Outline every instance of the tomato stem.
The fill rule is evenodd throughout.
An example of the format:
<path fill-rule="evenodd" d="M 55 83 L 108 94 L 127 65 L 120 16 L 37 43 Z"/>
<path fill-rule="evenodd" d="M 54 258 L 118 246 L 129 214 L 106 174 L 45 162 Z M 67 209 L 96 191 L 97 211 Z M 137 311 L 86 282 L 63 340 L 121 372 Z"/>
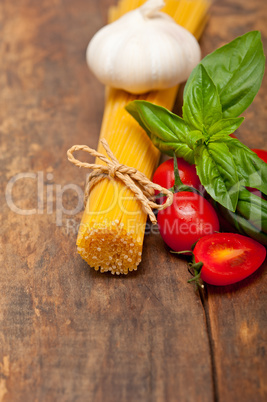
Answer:
<path fill-rule="evenodd" d="M 179 173 L 179 168 L 177 158 L 174 152 L 173 156 L 174 170 L 174 176 L 175 180 L 174 185 L 171 189 L 168 189 L 174 193 L 176 193 L 184 191 L 194 192 L 199 194 L 202 195 L 200 191 L 199 191 L 193 187 L 183 184 L 183 182 L 181 180 Z"/>
<path fill-rule="evenodd" d="M 174 167 L 174 175 L 175 179 L 174 188 L 175 193 L 178 192 L 183 185 L 183 184 L 180 178 L 178 165 L 177 158 L 174 151 L 173 159 Z"/>
<path fill-rule="evenodd" d="M 192 250 L 186 250 L 177 252 L 172 250 L 170 252 L 174 254 L 179 254 L 177 255 L 182 254 L 193 254 Z"/>
<path fill-rule="evenodd" d="M 188 264 L 188 270 L 193 277 L 189 281 L 188 279 L 188 283 L 192 283 L 193 282 L 195 283 L 197 288 L 204 288 L 204 286 L 201 282 L 200 284 L 201 274 L 201 270 L 203 266 L 203 262 L 200 262 L 196 263 L 195 261 L 195 257 L 192 250 L 188 250 L 180 251 L 176 252 L 171 250 L 170 252 L 177 255 L 184 254 L 188 253 L 192 255 L 192 262 Z M 194 247 L 196 243 L 192 246 L 193 247 Z M 190 270 L 193 269 L 193 272 Z"/>
<path fill-rule="evenodd" d="M 188 283 L 192 283 L 193 282 L 195 283 L 197 287 L 204 288 L 204 285 L 200 283 L 201 274 L 201 270 L 203 266 L 203 262 L 200 262 L 196 263 L 195 261 L 192 263 L 188 263 L 189 271 L 192 275 L 195 275 L 189 281 L 188 279 Z M 192 268 L 194 273 L 191 272 L 190 268 Z M 194 261 L 194 258 L 193 259 Z"/>

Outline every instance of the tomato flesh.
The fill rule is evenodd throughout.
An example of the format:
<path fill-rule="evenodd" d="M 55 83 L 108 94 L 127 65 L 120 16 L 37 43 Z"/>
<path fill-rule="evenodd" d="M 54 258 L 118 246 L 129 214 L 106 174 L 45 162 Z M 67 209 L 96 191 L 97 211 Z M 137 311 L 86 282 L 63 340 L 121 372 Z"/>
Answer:
<path fill-rule="evenodd" d="M 250 275 L 260 267 L 264 261 L 266 256 L 266 250 L 264 246 L 252 239 L 242 235 L 231 233 L 214 233 L 214 234 L 203 237 L 197 243 L 194 249 L 195 262 L 203 262 L 203 266 L 201 270 L 201 278 L 206 282 L 213 285 L 227 285 L 235 283 L 242 280 Z"/>
<path fill-rule="evenodd" d="M 190 250 L 193 244 L 203 236 L 219 231 L 219 223 L 217 215 L 211 204 L 203 197 L 195 193 L 187 191 L 175 193 L 173 203 L 170 207 L 158 212 L 158 222 L 160 234 L 167 245 L 174 251 L 181 251 Z"/>

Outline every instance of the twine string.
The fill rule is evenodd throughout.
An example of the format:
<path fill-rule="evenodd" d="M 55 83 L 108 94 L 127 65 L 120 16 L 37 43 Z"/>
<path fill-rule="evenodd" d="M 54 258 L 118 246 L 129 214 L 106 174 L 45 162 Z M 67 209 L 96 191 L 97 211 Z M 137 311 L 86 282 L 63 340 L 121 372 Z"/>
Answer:
<path fill-rule="evenodd" d="M 123 182 L 133 193 L 138 201 L 142 204 L 143 210 L 148 214 L 150 219 L 153 224 L 157 223 L 156 217 L 152 210 L 154 209 L 163 210 L 172 204 L 173 200 L 173 193 L 169 190 L 159 185 L 152 182 L 141 172 L 134 168 L 119 163 L 119 162 L 110 149 L 106 140 L 102 138 L 101 142 L 106 152 L 107 156 L 106 156 L 91 148 L 85 145 L 74 145 L 67 151 L 68 161 L 80 168 L 91 169 L 93 170 L 88 177 L 85 189 L 84 198 L 85 206 L 91 189 L 98 183 L 105 178 L 117 178 Z M 92 163 L 82 162 L 74 157 L 73 153 L 77 151 L 83 151 L 90 154 L 92 156 L 98 158 L 105 163 L 105 165 Z M 151 200 L 155 193 L 155 191 L 158 191 L 167 197 L 165 202 L 160 205 Z"/>

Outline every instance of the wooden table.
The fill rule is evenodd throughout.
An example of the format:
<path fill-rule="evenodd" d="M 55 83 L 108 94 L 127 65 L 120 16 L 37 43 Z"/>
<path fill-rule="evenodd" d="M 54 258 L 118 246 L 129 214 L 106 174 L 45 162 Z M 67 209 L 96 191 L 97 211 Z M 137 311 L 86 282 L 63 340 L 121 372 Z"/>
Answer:
<path fill-rule="evenodd" d="M 77 228 L 82 212 L 70 216 L 67 209 L 76 207 L 78 195 L 68 184 L 83 187 L 84 175 L 67 162 L 66 150 L 75 143 L 97 146 L 104 103 L 104 89 L 90 73 L 85 62 L 85 49 L 90 38 L 106 21 L 107 8 L 115 0 L 26 0 L 14 1 L 2 0 L 0 4 L 0 62 L 1 204 L 0 339 L 0 401 L 51 401 L 160 402 L 165 401 L 194 402 L 227 401 L 258 402 L 267 400 L 266 359 L 267 297 L 266 264 L 248 279 L 238 284 L 222 288 L 207 286 L 201 298 L 187 282 L 189 276 L 185 260 L 171 256 L 158 234 L 149 233 L 145 237 L 143 259 L 138 271 L 125 277 L 114 277 L 93 272 L 77 254 L 75 244 Z M 260 30 L 267 51 L 267 4 L 265 0 L 218 0 L 212 7 L 210 20 L 201 41 L 203 55 L 250 30 Z M 250 147 L 266 148 L 267 77 L 254 102 L 245 114 L 246 119 L 238 132 L 238 137 Z M 65 210 L 61 223 L 59 214 L 62 200 Z"/>

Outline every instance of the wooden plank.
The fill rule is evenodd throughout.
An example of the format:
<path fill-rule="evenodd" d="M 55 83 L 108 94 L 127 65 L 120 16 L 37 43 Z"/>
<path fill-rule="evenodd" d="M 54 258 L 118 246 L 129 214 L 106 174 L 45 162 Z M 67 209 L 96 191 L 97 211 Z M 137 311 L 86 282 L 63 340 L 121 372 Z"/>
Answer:
<path fill-rule="evenodd" d="M 265 344 L 266 340 L 266 276 L 264 267 L 241 284 L 221 289 L 209 286 L 202 302 L 186 282 L 188 275 L 185 262 L 170 255 L 157 233 L 146 235 L 143 260 L 138 272 L 121 279 L 92 272 L 76 253 L 75 246 L 76 230 L 82 213 L 71 216 L 63 214 L 60 227 L 61 193 L 68 184 L 83 185 L 83 175 L 67 163 L 65 153 L 72 144 L 78 142 L 96 147 L 104 104 L 104 90 L 88 71 L 84 58 L 87 42 L 96 30 L 102 26 L 110 1 L 74 1 L 47 0 L 40 2 L 24 0 L 17 4 L 5 0 L 0 3 L 0 83 L 1 181 L 1 233 L 2 237 L 0 283 L 0 401 L 81 401 L 85 400 L 106 401 L 134 400 L 147 401 L 262 401 L 266 400 L 265 374 L 266 370 Z M 250 29 L 261 29 L 266 49 L 266 5 L 261 1 L 223 0 L 214 4 L 210 21 L 201 43 L 204 55 Z M 265 147 L 266 77 L 258 96 L 246 113 L 246 121 L 239 130 L 238 137 L 252 147 Z M 27 216 L 14 213 L 7 204 L 3 195 L 11 178 L 22 171 L 34 176 L 18 180 L 14 185 L 12 195 L 16 206 L 29 209 L 38 207 L 38 195 L 44 190 L 44 211 L 39 197 L 39 212 Z M 77 204 L 78 196 L 73 189 L 64 192 L 64 208 L 72 208 Z"/>
<path fill-rule="evenodd" d="M 104 89 L 87 70 L 84 54 L 88 40 L 104 22 L 108 1 L 74 1 L 47 0 L 40 2 L 25 0 L 16 3 L 5 0 L 1 2 L 0 90 L 1 152 L 1 203 L 3 207 L 1 230 L 2 238 L 0 284 L 0 400 L 5 401 L 137 401 L 213 401 L 213 383 L 209 342 L 204 311 L 200 299 L 186 282 L 188 275 L 185 262 L 170 255 L 157 233 L 146 236 L 142 263 L 138 272 L 121 279 L 92 272 L 76 253 L 75 242 L 77 225 L 81 217 L 81 212 L 70 217 L 65 210 L 60 223 L 61 198 L 65 208 L 74 208 L 79 200 L 74 188 L 67 190 L 64 186 L 71 184 L 83 186 L 84 175 L 66 162 L 66 150 L 76 142 L 96 147 L 104 105 Z M 17 178 L 11 190 L 14 205 L 3 197 L 13 177 Z M 18 214 L 13 208 L 36 209 L 31 215 Z M 30 173 L 28 177 L 14 176 L 20 173 Z"/>
<path fill-rule="evenodd" d="M 216 396 L 219 401 L 239 401 L 246 402 L 257 401 L 267 401 L 266 373 L 267 369 L 266 349 L 267 329 L 267 318 L 266 314 L 267 306 L 266 287 L 267 283 L 266 262 L 261 269 L 249 278 L 238 284 L 221 288 L 213 286 L 208 286 L 206 298 L 204 302 L 208 320 L 214 364 L 214 374 L 216 386 Z M 209 52 L 211 47 L 215 48 L 250 30 L 261 30 L 265 53 L 267 48 L 267 29 L 266 25 L 267 13 L 267 3 L 260 0 L 251 2 L 238 0 L 228 1 L 217 1 L 212 8 L 212 17 L 202 39 L 203 48 Z M 262 86 L 253 103 L 244 114 L 246 119 L 238 131 L 238 137 L 251 148 L 266 148 L 266 98 L 267 79 L 265 74 Z"/>

